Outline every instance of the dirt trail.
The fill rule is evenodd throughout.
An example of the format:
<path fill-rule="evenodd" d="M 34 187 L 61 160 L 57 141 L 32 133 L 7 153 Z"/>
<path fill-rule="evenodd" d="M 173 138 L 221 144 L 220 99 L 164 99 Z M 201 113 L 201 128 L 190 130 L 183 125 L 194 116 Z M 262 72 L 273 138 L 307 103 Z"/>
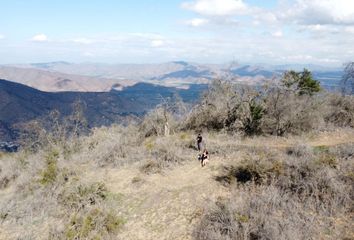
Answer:
<path fill-rule="evenodd" d="M 123 215 L 128 216 L 126 224 L 120 235 L 123 239 L 191 239 L 192 232 L 196 221 L 202 213 L 204 205 L 214 201 L 219 197 L 227 197 L 228 193 L 227 189 L 216 182 L 213 178 L 217 173 L 221 163 L 221 159 L 215 159 L 206 167 L 202 168 L 197 160 L 191 160 L 180 166 L 167 170 L 162 174 L 144 175 L 140 173 L 137 166 L 132 166 L 123 170 L 117 170 L 113 169 L 98 173 L 106 184 L 109 190 L 114 193 L 121 205 Z M 95 175 L 97 178 L 97 171 Z"/>
<path fill-rule="evenodd" d="M 315 147 L 318 146 L 333 146 L 348 143 L 354 143 L 354 131 L 351 129 L 347 129 L 347 131 L 341 129 L 337 131 L 327 132 L 323 132 L 316 135 L 311 134 L 303 136 L 295 136 L 287 138 L 281 137 L 264 137 L 250 138 L 243 141 L 238 146 L 251 147 L 259 147 L 264 146 L 271 148 L 284 148 L 300 144 L 304 144 Z"/>

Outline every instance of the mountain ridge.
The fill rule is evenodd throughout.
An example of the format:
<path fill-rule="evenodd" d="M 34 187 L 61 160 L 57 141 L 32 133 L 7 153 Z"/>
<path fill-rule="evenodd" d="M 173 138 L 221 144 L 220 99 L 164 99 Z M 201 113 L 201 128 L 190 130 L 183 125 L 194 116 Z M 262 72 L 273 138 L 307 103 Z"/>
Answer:
<path fill-rule="evenodd" d="M 155 64 L 113 64 L 91 63 L 72 63 L 61 61 L 56 62 L 27 64 L 7 65 L 2 67 L 15 67 L 23 70 L 33 71 L 37 70 L 44 74 L 67 74 L 76 76 L 80 76 L 86 80 L 80 81 L 83 88 L 94 85 L 99 86 L 105 83 L 104 87 L 96 88 L 94 86 L 89 89 L 91 91 L 109 91 L 113 85 L 119 84 L 123 86 L 131 85 L 137 82 L 146 82 L 171 87 L 177 87 L 184 88 L 192 84 L 208 84 L 212 79 L 221 78 L 231 78 L 235 81 L 240 83 L 253 85 L 280 76 L 285 70 L 293 70 L 300 71 L 306 68 L 313 72 L 314 76 L 327 85 L 337 85 L 340 80 L 343 73 L 341 69 L 306 64 L 278 65 L 256 64 L 258 65 L 245 64 L 241 64 L 234 62 L 227 64 L 204 64 L 182 61 L 177 61 Z M 60 88 L 68 86 L 66 90 L 76 90 L 81 87 L 69 89 L 68 85 L 72 84 L 69 77 L 62 77 L 49 87 L 61 92 Z M 49 83 L 42 81 L 40 86 L 33 84 L 27 84 L 28 80 L 18 79 L 19 82 L 44 90 L 42 86 L 44 86 Z M 90 85 L 91 80 L 96 83 Z M 2 77 L 0 70 L 0 78 Z M 13 79 L 9 77 L 6 79 Z"/>
<path fill-rule="evenodd" d="M 108 92 L 46 92 L 35 89 L 22 84 L 0 79 L 0 140 L 14 140 L 17 130 L 12 127 L 19 123 L 25 123 L 31 120 L 44 117 L 54 110 L 58 110 L 63 116 L 67 116 L 71 114 L 73 104 L 79 101 L 84 105 L 84 115 L 90 127 L 108 125 L 120 122 L 127 116 L 132 115 L 137 116 L 142 115 L 152 109 L 165 100 L 172 97 L 177 94 L 186 102 L 192 102 L 199 98 L 199 94 L 206 89 L 206 85 L 193 86 L 188 90 L 161 86 L 148 83 L 139 83 L 132 86 L 127 86 L 120 91 L 112 90 Z"/>

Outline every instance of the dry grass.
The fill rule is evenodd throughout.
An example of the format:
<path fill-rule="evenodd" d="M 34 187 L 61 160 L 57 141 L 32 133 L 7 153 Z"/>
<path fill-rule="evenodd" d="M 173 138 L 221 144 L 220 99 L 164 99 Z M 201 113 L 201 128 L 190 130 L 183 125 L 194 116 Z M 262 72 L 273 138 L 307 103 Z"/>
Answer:
<path fill-rule="evenodd" d="M 98 211 L 97 215 L 98 221 L 101 225 L 96 225 L 88 230 L 83 236 L 87 239 L 94 239 L 88 236 L 104 237 L 116 232 L 108 228 L 104 232 L 101 228 L 102 222 L 110 221 L 117 222 L 120 217 L 111 211 L 111 207 L 106 202 L 105 195 L 107 191 L 102 183 L 89 182 L 79 176 L 82 174 L 79 163 L 74 163 L 64 157 L 64 149 L 46 149 L 45 151 L 32 154 L 23 152 L 8 158 L 1 159 L 1 169 L 8 174 L 10 171 L 17 172 L 17 177 L 8 182 L 1 192 L 0 205 L 1 229 L 5 229 L 8 233 L 8 239 L 77 239 L 76 237 L 68 238 L 68 229 L 70 224 L 69 220 L 73 214 L 80 216 L 85 220 L 87 214 L 91 213 L 91 209 Z M 69 227 L 76 231 L 74 235 L 81 234 L 80 227 L 76 226 Z M 2 173 L 0 178 L 7 178 Z M 123 221 L 119 219 L 119 227 Z"/>
<path fill-rule="evenodd" d="M 194 233 L 195 239 L 314 239 L 319 238 L 324 239 L 349 238 L 353 236 L 351 216 L 353 212 L 354 195 L 353 180 L 350 176 L 354 165 L 353 150 L 353 145 L 329 147 L 325 146 L 314 147 L 304 145 L 289 147 L 285 152 L 264 150 L 249 153 L 239 164 L 224 168 L 221 175 L 217 176 L 216 180 L 228 185 L 232 189 L 233 195 L 226 201 L 218 202 L 208 207 Z M 339 219 L 344 222 L 337 224 Z"/>
<path fill-rule="evenodd" d="M 276 110 L 269 106 L 280 98 L 272 99 L 272 95 L 261 95 L 252 89 L 237 89 L 221 82 L 212 86 L 201 107 L 193 109 L 185 121 L 177 121 L 180 110 L 169 112 L 168 104 L 148 114 L 140 124 L 127 126 L 115 126 L 93 129 L 90 134 L 81 135 L 80 124 L 76 131 L 71 131 L 73 125 L 62 127 L 58 124 L 51 134 L 47 135 L 39 128 L 31 127 L 29 133 L 29 147 L 17 154 L 0 154 L 0 239 L 230 239 L 353 239 L 354 163 L 354 131 L 351 127 L 353 110 L 350 104 L 353 99 L 333 97 L 326 109 L 318 105 L 321 99 L 330 99 L 323 95 L 298 97 L 292 93 L 289 99 L 281 91 L 282 99 Z M 210 154 L 210 161 L 206 168 L 200 168 L 195 143 L 196 131 L 209 130 L 202 132 L 204 145 Z M 171 134 L 165 134 L 165 126 L 168 121 Z M 275 134 L 257 136 L 260 132 Z"/>
<path fill-rule="evenodd" d="M 352 188 L 354 179 L 353 146 L 350 142 L 354 136 L 354 131 L 346 129 L 323 133 L 312 133 L 301 136 L 279 137 L 257 137 L 247 138 L 229 133 L 203 132 L 205 144 L 210 153 L 210 164 L 201 169 L 196 157 L 194 132 L 180 132 L 166 136 L 141 137 L 137 126 L 94 129 L 91 135 L 76 141 L 50 146 L 35 153 L 25 152 L 0 156 L 0 179 L 4 183 L 0 191 L 0 239 L 201 239 L 236 239 L 253 237 L 275 239 L 279 236 L 283 239 L 301 239 L 318 234 L 324 238 L 350 237 L 350 204 L 354 197 Z M 224 176 L 223 185 L 214 179 Z M 246 173 L 246 178 L 239 177 Z"/>

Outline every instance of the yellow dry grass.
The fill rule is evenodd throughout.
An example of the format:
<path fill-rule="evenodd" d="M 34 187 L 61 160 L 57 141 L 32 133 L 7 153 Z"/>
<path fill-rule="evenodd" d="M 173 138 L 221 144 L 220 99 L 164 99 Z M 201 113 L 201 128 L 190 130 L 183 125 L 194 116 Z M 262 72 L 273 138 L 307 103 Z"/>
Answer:
<path fill-rule="evenodd" d="M 202 169 L 196 157 L 197 152 L 189 156 L 183 164 L 166 169 L 160 174 L 145 175 L 138 169 L 142 163 L 138 162 L 118 168 L 99 168 L 89 163 L 82 164 L 78 167 L 87 181 L 104 182 L 108 189 L 110 200 L 120 213 L 124 216 L 126 223 L 119 233 L 119 239 L 133 240 L 166 239 L 192 239 L 192 232 L 204 211 L 204 207 L 221 198 L 228 198 L 231 190 L 223 186 L 214 179 L 219 173 L 222 166 L 235 163 L 242 159 L 241 151 L 236 151 L 231 156 L 224 158 L 212 155 L 209 164 Z M 257 147 L 284 148 L 303 143 L 313 146 L 331 146 L 354 141 L 354 131 L 350 129 L 341 129 L 336 131 L 293 137 L 258 137 L 233 140 L 230 136 L 223 144 L 228 143 L 235 147 Z M 18 239 L 16 225 L 12 228 L 0 224 L 0 239 Z M 221 142 L 220 137 L 204 134 L 207 141 Z M 7 196 L 12 188 L 0 190 L 0 197 Z"/>
<path fill-rule="evenodd" d="M 127 167 L 123 169 L 111 169 L 87 173 L 87 178 L 92 178 L 105 182 L 110 192 L 117 197 L 118 204 L 127 217 L 127 222 L 121 233 L 119 234 L 122 239 L 191 239 L 192 231 L 195 223 L 203 212 L 203 207 L 210 202 L 215 202 L 217 198 L 228 196 L 229 192 L 225 187 L 220 186 L 212 177 L 217 174 L 219 166 L 224 163 L 221 159 L 213 159 L 207 167 L 202 168 L 195 157 L 181 166 L 166 170 L 161 174 L 145 175 L 140 173 L 136 165 Z"/>
<path fill-rule="evenodd" d="M 117 196 L 121 210 L 127 217 L 127 222 L 120 235 L 122 239 L 130 239 L 134 240 L 145 239 L 192 239 L 191 235 L 196 223 L 203 212 L 203 207 L 215 201 L 219 198 L 226 198 L 230 195 L 230 190 L 215 181 L 214 177 L 217 176 L 221 167 L 228 164 L 233 164 L 240 160 L 241 156 L 234 155 L 232 158 L 211 157 L 209 164 L 204 168 L 201 167 L 195 156 L 191 156 L 183 165 L 166 170 L 161 174 L 144 175 L 139 170 L 139 163 L 119 169 L 104 169 L 91 171 L 87 171 L 86 178 L 105 182 L 109 190 L 112 194 Z M 255 147 L 284 148 L 301 143 L 305 143 L 312 146 L 331 146 L 350 142 L 354 142 L 354 131 L 345 129 L 332 132 L 323 133 L 298 137 L 257 137 L 236 141 L 236 146 Z"/>

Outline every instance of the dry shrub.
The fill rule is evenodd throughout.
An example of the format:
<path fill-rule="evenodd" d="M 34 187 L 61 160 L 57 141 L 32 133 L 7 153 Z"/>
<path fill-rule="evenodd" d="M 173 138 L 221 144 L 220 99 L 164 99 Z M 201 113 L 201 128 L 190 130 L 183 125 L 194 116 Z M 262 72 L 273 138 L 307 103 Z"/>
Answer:
<path fill-rule="evenodd" d="M 272 84 L 272 88 L 266 85 L 257 87 L 252 87 L 236 85 L 226 81 L 216 80 L 211 85 L 208 91 L 204 96 L 200 104 L 195 107 L 187 117 L 183 124 L 183 129 L 200 130 L 204 129 L 220 131 L 225 130 L 231 132 L 239 132 L 248 135 L 267 134 L 278 135 L 282 135 L 294 133 L 297 134 L 314 129 L 317 129 L 324 125 L 324 95 L 300 94 L 296 91 L 281 84 Z"/>
<path fill-rule="evenodd" d="M 243 159 L 238 166 L 234 166 L 224 167 L 222 175 L 216 177 L 215 179 L 227 185 L 237 182 L 243 184 L 247 183 L 264 184 L 268 182 L 283 173 L 284 169 L 283 162 L 278 159 L 276 153 L 265 149 L 255 149 L 245 155 Z"/>
<path fill-rule="evenodd" d="M 63 205 L 68 209 L 77 212 L 86 207 L 92 205 L 100 204 L 106 199 L 108 192 L 104 184 L 100 183 L 85 184 L 78 182 L 80 183 L 76 183 L 69 187 L 64 189 L 58 196 L 58 202 Z"/>
<path fill-rule="evenodd" d="M 111 204 L 106 197 L 108 192 L 104 184 L 86 181 L 80 178 L 77 162 L 72 162 L 73 159 L 66 160 L 64 156 L 64 149 L 56 148 L 38 151 L 34 154 L 30 154 L 23 152 L 16 154 L 17 158 L 11 158 L 12 163 L 6 161 L 6 166 L 3 158 L 0 163 L 1 169 L 8 170 L 14 169 L 18 174 L 17 178 L 7 184 L 12 186 L 13 190 L 0 199 L 0 213 L 2 225 L 11 227 L 16 226 L 16 233 L 31 239 L 94 239 L 94 237 L 101 239 L 111 239 L 124 222 L 120 216 L 113 211 Z M 77 224 L 73 224 L 69 221 L 75 216 L 79 218 Z M 39 230 L 46 225 L 52 226 L 48 234 L 49 229 Z M 88 221 L 92 218 L 92 222 Z"/>
<path fill-rule="evenodd" d="M 163 169 L 180 164 L 185 161 L 188 156 L 189 151 L 185 151 L 181 145 L 183 145 L 183 141 L 178 141 L 176 137 L 170 136 L 170 137 L 157 138 L 154 142 L 149 141 L 145 143 L 146 151 L 147 149 L 146 156 L 140 169 L 143 173 L 160 173 Z"/>
<path fill-rule="evenodd" d="M 125 222 L 123 218 L 118 215 L 112 208 L 107 205 L 106 200 L 109 193 L 103 183 L 87 183 L 77 182 L 66 188 L 65 187 L 58 196 L 58 203 L 64 207 L 67 219 L 64 223 L 64 228 L 62 229 L 55 228 L 49 233 L 52 239 L 112 239 Z"/>
<path fill-rule="evenodd" d="M 331 148 L 328 148 L 328 152 L 335 155 L 340 158 L 346 160 L 350 160 L 348 159 L 354 158 L 354 143 L 345 143 L 347 144 L 342 144 L 335 146 Z"/>
<path fill-rule="evenodd" d="M 282 88 L 278 86 L 269 90 L 264 96 L 265 106 L 265 113 L 262 119 L 262 129 L 264 133 L 275 135 L 283 135 L 291 133 L 294 134 L 299 134 L 303 132 L 319 128 L 324 121 L 323 118 L 323 101 L 319 95 L 310 96 L 312 95 L 302 95 L 300 96 L 295 93 Z"/>
<path fill-rule="evenodd" d="M 146 174 L 152 174 L 161 173 L 163 166 L 160 164 L 162 163 L 155 160 L 146 160 L 140 167 L 140 171 Z"/>
<path fill-rule="evenodd" d="M 352 96 L 345 96 L 335 95 L 333 94 L 328 96 L 328 109 L 325 118 L 326 121 L 335 125 L 335 126 L 346 127 L 344 126 L 354 127 L 354 97 Z"/>
<path fill-rule="evenodd" d="M 211 130 L 215 130 L 219 131 L 225 129 L 229 131 L 241 131 L 248 135 L 258 134 L 261 133 L 260 124 L 264 109 L 262 105 L 259 93 L 253 88 L 246 86 L 237 86 L 230 82 L 218 80 L 214 80 L 205 94 L 201 103 L 194 108 L 189 114 L 183 124 L 183 129 L 190 129 L 200 131 L 204 129 Z"/>
<path fill-rule="evenodd" d="M 209 240 L 214 239 L 226 240 L 233 239 L 248 239 L 252 240 L 257 239 L 308 239 L 319 235 L 319 226 L 311 220 L 313 219 L 311 212 L 304 210 L 300 202 L 295 200 L 289 194 L 283 193 L 276 188 L 269 186 L 264 186 L 256 187 L 250 186 L 242 189 L 243 191 L 233 194 L 230 200 L 223 202 L 218 202 L 203 216 L 200 225 L 194 230 L 194 237 L 197 239 Z"/>
<path fill-rule="evenodd" d="M 79 162 L 85 161 L 85 162 L 89 161 L 95 163 L 98 167 L 113 166 L 120 166 L 141 160 L 143 154 L 141 145 L 142 145 L 144 138 L 140 137 L 138 128 L 132 125 L 125 127 L 117 125 L 108 128 L 104 127 L 92 130 L 92 134 L 84 139 L 83 142 L 84 148 L 77 155 L 72 158 Z"/>
<path fill-rule="evenodd" d="M 14 159 L 9 156 L 4 156 L 0 161 L 0 190 L 4 189 L 10 186 L 17 178 L 20 174 L 21 172 L 22 164 L 16 159 Z"/>
<path fill-rule="evenodd" d="M 220 80 L 214 80 L 205 94 L 201 103 L 195 107 L 187 117 L 183 127 L 185 129 L 191 129 L 199 131 L 204 129 L 213 130 L 219 130 L 225 128 L 224 122 L 227 117 L 229 109 L 230 102 L 233 96 L 235 96 L 234 92 L 235 86 L 228 82 L 224 82 Z M 236 98 L 235 102 L 239 100 Z"/>
<path fill-rule="evenodd" d="M 194 233 L 195 239 L 310 239 L 326 237 L 331 239 L 350 236 L 350 215 L 353 210 L 354 196 L 354 188 L 353 179 L 348 171 L 354 170 L 354 159 L 351 154 L 347 154 L 348 147 L 319 148 L 313 149 L 306 147 L 295 146 L 290 152 L 278 153 L 254 152 L 238 165 L 224 169 L 224 173 L 216 179 L 227 183 L 233 191 L 231 198 L 226 201 L 218 202 L 207 209 Z M 339 230 L 336 219 L 346 219 Z M 332 164 L 335 158 L 335 165 Z"/>
<path fill-rule="evenodd" d="M 144 118 L 142 122 L 139 127 L 139 131 L 142 136 L 144 137 L 157 136 L 163 136 L 165 133 L 165 125 L 167 122 L 170 126 L 170 122 L 173 122 L 173 118 L 172 116 L 165 108 L 161 107 L 157 107 L 157 108 L 149 112 Z"/>
<path fill-rule="evenodd" d="M 286 153 L 290 156 L 300 158 L 298 157 L 307 158 L 312 158 L 314 153 L 314 151 L 312 147 L 306 144 L 299 143 L 287 148 L 286 151 Z M 321 151 L 321 147 L 320 148 L 316 148 Z"/>
<path fill-rule="evenodd" d="M 45 148 L 59 147 L 63 149 L 66 157 L 73 153 L 79 151 L 81 146 L 80 137 L 86 135 L 90 132 L 87 122 L 84 116 L 84 104 L 77 100 L 72 106 L 72 111 L 70 115 L 64 117 L 58 110 L 51 111 L 47 116 L 24 123 L 17 123 L 14 127 L 19 130 L 19 135 L 17 140 L 20 144 L 21 148 L 27 151 L 35 152 Z"/>
<path fill-rule="evenodd" d="M 81 213 L 76 213 L 71 216 L 69 223 L 66 224 L 63 236 L 58 235 L 60 240 L 64 238 L 69 240 L 82 239 L 114 239 L 118 231 L 122 226 L 125 222 L 123 218 L 118 217 L 112 210 L 107 210 L 98 208 L 94 208 Z"/>

